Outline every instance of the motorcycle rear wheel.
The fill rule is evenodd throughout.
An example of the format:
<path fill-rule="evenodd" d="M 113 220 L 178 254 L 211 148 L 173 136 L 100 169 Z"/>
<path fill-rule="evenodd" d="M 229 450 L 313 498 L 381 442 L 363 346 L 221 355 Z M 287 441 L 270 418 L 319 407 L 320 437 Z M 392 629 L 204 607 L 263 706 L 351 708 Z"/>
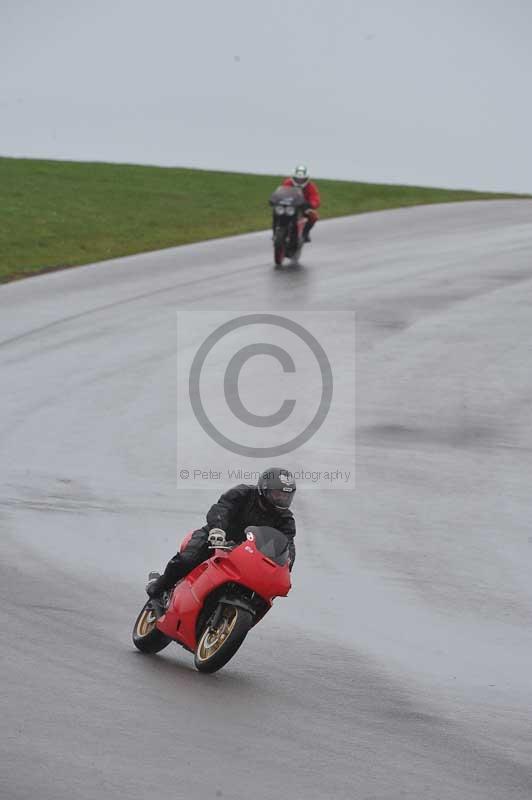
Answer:
<path fill-rule="evenodd" d="M 240 647 L 253 623 L 253 618 L 251 613 L 239 607 L 229 605 L 224 608 L 223 615 L 217 628 L 213 630 L 207 625 L 200 638 L 195 652 L 195 665 L 199 672 L 211 673 L 220 669 L 231 659 Z"/>
<path fill-rule="evenodd" d="M 136 620 L 133 630 L 132 636 L 133 642 L 137 649 L 144 653 L 153 654 L 159 652 L 167 646 L 172 640 L 155 627 L 156 617 L 151 607 L 150 600 L 144 606 Z"/>
<path fill-rule="evenodd" d="M 291 257 L 291 261 L 293 266 L 295 266 L 299 265 L 299 262 L 301 254 L 302 248 L 302 244 L 299 244 L 295 251 Z"/>

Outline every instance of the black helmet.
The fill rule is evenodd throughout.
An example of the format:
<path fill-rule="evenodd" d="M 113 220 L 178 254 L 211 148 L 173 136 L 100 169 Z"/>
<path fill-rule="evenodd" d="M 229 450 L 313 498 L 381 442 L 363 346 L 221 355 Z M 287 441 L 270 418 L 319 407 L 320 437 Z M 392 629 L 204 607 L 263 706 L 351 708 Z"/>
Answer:
<path fill-rule="evenodd" d="M 293 499 L 296 489 L 296 484 L 292 474 L 289 470 L 273 467 L 264 471 L 260 477 L 257 486 L 258 493 L 264 500 L 268 504 L 278 509 L 285 509 L 289 508 Z"/>

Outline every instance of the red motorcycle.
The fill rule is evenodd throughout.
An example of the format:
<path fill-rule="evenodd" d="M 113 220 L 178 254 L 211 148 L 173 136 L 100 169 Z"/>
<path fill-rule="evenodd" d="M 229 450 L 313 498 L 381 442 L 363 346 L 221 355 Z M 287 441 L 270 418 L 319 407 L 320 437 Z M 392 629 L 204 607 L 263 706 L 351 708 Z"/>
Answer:
<path fill-rule="evenodd" d="M 133 626 L 133 643 L 143 653 L 158 653 L 173 640 L 193 653 L 196 668 L 202 672 L 213 672 L 221 668 L 232 658 L 243 642 L 249 630 L 260 621 L 271 607 L 275 597 L 287 595 L 291 587 L 287 538 L 275 528 L 250 526 L 245 529 L 246 539 L 241 543 L 227 542 L 223 531 L 214 528 L 209 535 L 209 545 L 214 554 L 177 583 L 172 592 L 162 598 L 161 604 L 151 599 L 145 604 Z M 190 537 L 190 533 L 180 546 L 182 551 Z"/>

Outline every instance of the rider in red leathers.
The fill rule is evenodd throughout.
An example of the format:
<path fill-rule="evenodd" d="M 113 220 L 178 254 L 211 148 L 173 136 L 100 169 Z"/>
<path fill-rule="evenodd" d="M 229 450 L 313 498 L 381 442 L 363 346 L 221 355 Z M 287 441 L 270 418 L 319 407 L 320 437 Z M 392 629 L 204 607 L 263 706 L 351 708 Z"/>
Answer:
<path fill-rule="evenodd" d="M 307 220 L 303 233 L 303 238 L 305 242 L 311 242 L 309 232 L 315 224 L 319 217 L 317 210 L 320 206 L 320 196 L 317 186 L 309 179 L 307 166 L 299 165 L 295 169 L 293 175 L 287 178 L 283 181 L 283 186 L 301 188 L 304 194 L 307 206 L 305 213 Z"/>

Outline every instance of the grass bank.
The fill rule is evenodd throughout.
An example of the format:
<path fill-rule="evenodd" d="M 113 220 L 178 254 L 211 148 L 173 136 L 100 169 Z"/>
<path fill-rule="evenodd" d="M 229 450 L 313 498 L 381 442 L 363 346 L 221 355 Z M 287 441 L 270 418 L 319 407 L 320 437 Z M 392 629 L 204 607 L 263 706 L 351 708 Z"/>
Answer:
<path fill-rule="evenodd" d="M 174 168 L 0 158 L 0 282 L 61 268 L 213 238 L 259 230 L 270 225 L 268 197 L 280 180 L 280 176 L 264 176 Z M 323 218 L 412 205 L 513 196 L 405 186 L 320 180 Z"/>

